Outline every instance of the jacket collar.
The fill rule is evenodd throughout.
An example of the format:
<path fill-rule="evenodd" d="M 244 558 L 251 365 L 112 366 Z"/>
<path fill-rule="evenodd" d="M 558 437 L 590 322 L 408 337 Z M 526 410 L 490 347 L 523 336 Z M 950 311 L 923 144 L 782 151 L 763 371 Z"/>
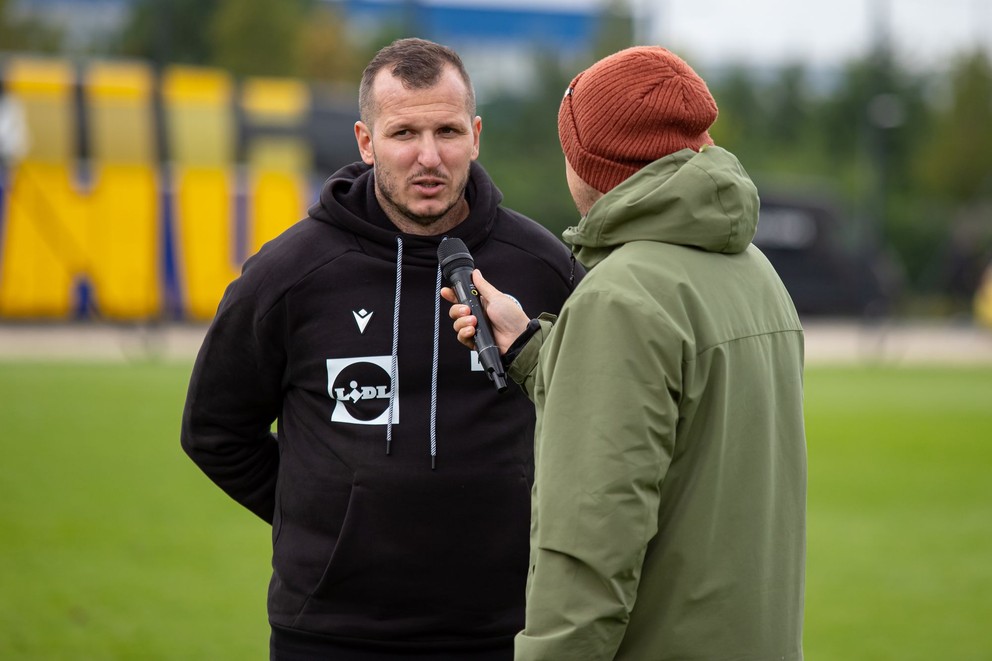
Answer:
<path fill-rule="evenodd" d="M 578 260 L 588 268 L 592 268 L 619 246 L 634 241 L 652 241 L 692 247 L 712 252 L 732 254 L 745 250 L 755 234 L 758 218 L 759 200 L 756 188 L 734 155 L 720 147 L 706 147 L 701 152 L 685 149 L 651 163 L 600 198 L 576 227 L 568 228 L 563 235 Z"/>

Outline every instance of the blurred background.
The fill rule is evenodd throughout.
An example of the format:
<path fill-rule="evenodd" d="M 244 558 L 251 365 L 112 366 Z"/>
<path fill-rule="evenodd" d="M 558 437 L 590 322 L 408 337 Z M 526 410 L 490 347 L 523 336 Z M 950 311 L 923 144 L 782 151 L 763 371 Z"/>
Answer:
<path fill-rule="evenodd" d="M 374 51 L 398 37 L 421 36 L 450 45 L 462 54 L 476 85 L 483 124 L 481 161 L 503 191 L 506 203 L 558 232 L 578 221 L 565 181 L 556 128 L 557 104 L 573 75 L 600 57 L 632 44 L 664 44 L 685 58 L 708 82 L 721 110 L 711 135 L 740 158 L 763 196 L 757 243 L 784 277 L 806 328 L 805 392 L 809 475 L 805 649 L 810 661 L 991 661 L 992 644 L 992 272 L 992 3 L 985 0 L 156 0 L 0 0 L 0 660 L 209 660 L 267 659 L 266 588 L 270 573 L 270 529 L 211 484 L 181 452 L 178 429 L 193 356 L 227 284 L 257 247 L 305 215 L 324 178 L 358 157 L 353 133 L 360 73 Z"/>
<path fill-rule="evenodd" d="M 992 325 L 988 267 L 992 259 L 992 9 L 982 0 L 838 0 L 831 2 L 641 0 L 0 0 L 0 321 L 102 320 L 116 322 L 209 321 L 224 289 L 250 253 L 304 215 L 322 180 L 357 156 L 352 127 L 357 115 L 357 80 L 374 51 L 400 36 L 422 36 L 450 45 L 462 54 L 476 84 L 484 126 L 481 161 L 502 188 L 507 205 L 530 215 L 557 233 L 577 220 L 565 183 L 554 121 L 561 94 L 571 77 L 599 57 L 635 43 L 658 43 L 677 51 L 708 80 L 721 111 L 712 133 L 717 143 L 736 153 L 759 186 L 764 204 L 756 242 L 777 266 L 804 318 L 937 319 Z"/>

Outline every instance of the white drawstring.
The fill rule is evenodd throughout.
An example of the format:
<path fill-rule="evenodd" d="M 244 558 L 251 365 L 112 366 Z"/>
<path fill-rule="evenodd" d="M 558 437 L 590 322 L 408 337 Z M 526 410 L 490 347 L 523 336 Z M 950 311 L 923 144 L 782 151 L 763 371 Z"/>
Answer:
<path fill-rule="evenodd" d="M 403 243 L 401 237 L 397 236 L 397 252 L 393 320 L 393 331 L 390 376 L 391 383 L 389 405 L 387 417 L 386 454 L 391 454 L 393 414 L 398 395 L 398 363 L 399 321 L 401 296 Z M 431 386 L 430 423 L 430 450 L 432 471 L 436 468 L 437 444 L 437 405 L 440 323 L 440 293 L 442 278 L 442 272 L 439 264 L 436 272 L 435 295 L 435 305 Z"/>
<path fill-rule="evenodd" d="M 440 305 L 441 273 L 440 263 L 437 270 L 435 293 L 434 348 L 432 367 L 430 427 L 431 465 L 433 471 L 436 466 L 437 442 L 437 432 L 436 428 L 439 350 Z"/>
<path fill-rule="evenodd" d="M 397 248 L 394 305 L 393 320 L 393 335 L 392 340 L 390 397 L 387 420 L 386 454 L 390 455 L 391 449 L 393 412 L 397 394 L 398 350 L 399 332 L 399 319 L 401 295 L 403 242 L 401 236 L 396 236 Z"/>

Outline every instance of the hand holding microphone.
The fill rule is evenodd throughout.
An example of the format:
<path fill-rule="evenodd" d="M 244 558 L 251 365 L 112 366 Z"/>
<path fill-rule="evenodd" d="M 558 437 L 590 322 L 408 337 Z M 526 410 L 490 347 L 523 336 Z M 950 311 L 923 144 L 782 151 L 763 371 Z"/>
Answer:
<path fill-rule="evenodd" d="M 500 392 L 506 389 L 505 370 L 500 356 L 520 333 L 526 328 L 529 318 L 511 298 L 502 294 L 477 274 L 480 286 L 485 288 L 484 300 L 480 300 L 480 292 L 473 280 L 474 261 L 463 241 L 455 238 L 444 238 L 438 248 L 438 257 L 444 278 L 452 289 L 441 292 L 447 302 L 464 304 L 468 310 L 453 307 L 450 315 L 455 321 L 455 329 L 461 342 L 476 349 L 483 367 Z M 494 314 L 492 327 L 487 312 Z"/>

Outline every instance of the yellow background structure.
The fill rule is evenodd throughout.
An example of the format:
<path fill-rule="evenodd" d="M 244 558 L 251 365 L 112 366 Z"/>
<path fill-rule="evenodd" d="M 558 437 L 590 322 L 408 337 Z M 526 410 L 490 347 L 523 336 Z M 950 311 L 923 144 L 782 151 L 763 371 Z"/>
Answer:
<path fill-rule="evenodd" d="M 5 93 L 24 110 L 27 152 L 6 170 L 0 213 L 0 319 L 63 320 L 83 315 L 121 321 L 159 319 L 167 314 L 196 321 L 211 318 L 227 284 L 236 276 L 245 258 L 304 215 L 310 194 L 307 178 L 312 161 L 308 145 L 299 130 L 310 110 L 310 90 L 300 81 L 284 79 L 246 79 L 239 85 L 221 70 L 175 66 L 156 74 L 147 64 L 129 61 L 95 61 L 79 67 L 63 59 L 25 58 L 8 59 L 4 68 Z M 237 112 L 247 120 L 278 128 L 249 142 L 240 161 L 237 152 Z M 164 133 L 165 160 L 157 147 L 156 134 Z M 80 160 L 81 132 L 85 132 L 86 159 Z M 177 309 L 165 310 L 169 288 Z M 161 97 L 161 116 L 156 116 L 156 93 Z M 239 214 L 239 196 L 245 197 Z"/>

